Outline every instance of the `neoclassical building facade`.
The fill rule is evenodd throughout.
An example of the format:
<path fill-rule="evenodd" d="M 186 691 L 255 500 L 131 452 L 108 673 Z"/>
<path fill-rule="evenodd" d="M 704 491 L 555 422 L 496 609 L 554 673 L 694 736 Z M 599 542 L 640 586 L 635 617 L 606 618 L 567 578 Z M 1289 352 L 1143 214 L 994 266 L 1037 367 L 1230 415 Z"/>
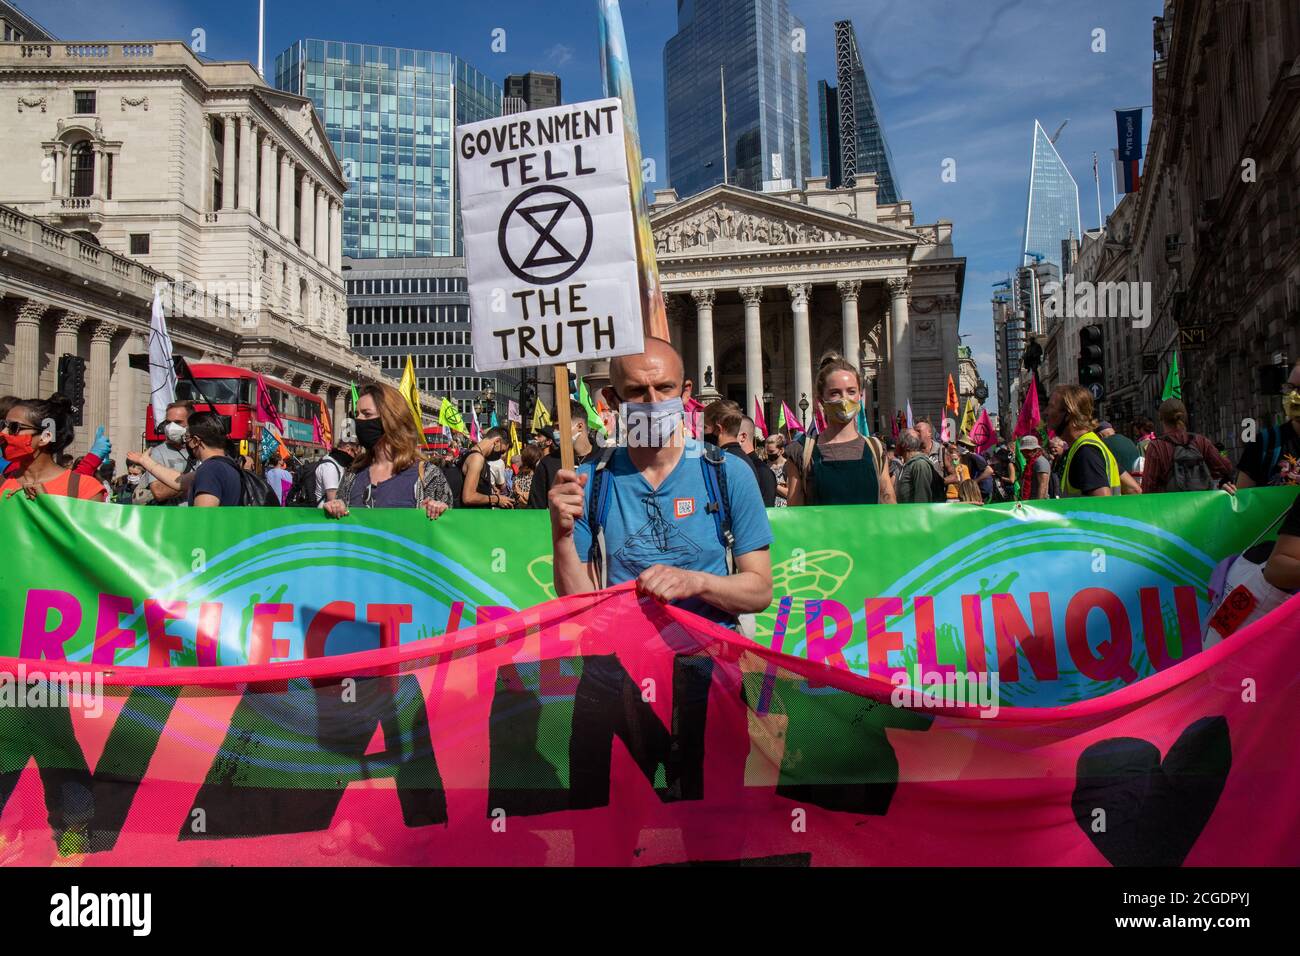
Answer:
<path fill-rule="evenodd" d="M 148 376 L 127 367 L 127 355 L 146 351 L 152 287 L 167 284 L 169 328 L 177 351 L 192 361 L 231 362 L 270 374 L 323 395 L 334 409 L 352 378 L 379 378 L 379 370 L 350 350 L 346 330 L 346 301 L 341 272 L 341 210 L 347 182 L 309 100 L 268 87 L 248 62 L 202 62 L 183 42 L 0 43 L 0 206 L 0 391 L 27 395 L 52 392 L 59 354 L 76 353 L 88 359 L 87 432 L 102 421 L 119 449 L 138 446 L 148 394 Z"/>
<path fill-rule="evenodd" d="M 811 419 L 817 366 L 830 353 L 840 354 L 863 370 L 872 426 L 879 429 L 910 399 L 915 415 L 940 416 L 948 375 L 958 372 L 958 329 L 965 260 L 953 254 L 951 222 L 915 226 L 910 203 L 877 205 L 875 174 L 860 176 L 855 188 L 828 190 L 825 178 L 810 178 L 807 189 L 757 193 L 721 184 L 680 202 L 672 190 L 657 191 L 650 212 L 672 340 L 681 350 L 701 398 L 730 397 L 752 414 L 756 398 L 772 428 L 783 401 L 797 412 L 806 396 Z"/>

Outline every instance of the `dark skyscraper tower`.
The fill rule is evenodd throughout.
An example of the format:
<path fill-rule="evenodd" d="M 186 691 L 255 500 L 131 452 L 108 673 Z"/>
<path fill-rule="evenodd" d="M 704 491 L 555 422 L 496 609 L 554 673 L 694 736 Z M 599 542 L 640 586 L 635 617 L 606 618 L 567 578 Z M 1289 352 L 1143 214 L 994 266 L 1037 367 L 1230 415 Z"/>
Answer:
<path fill-rule="evenodd" d="M 852 21 L 843 20 L 835 22 L 835 42 L 838 85 L 833 87 L 819 81 L 819 111 L 822 169 L 831 188 L 853 186 L 858 174 L 876 172 L 878 190 L 877 201 L 881 203 L 899 202 L 899 188 L 894 176 L 892 157 L 880 121 L 878 109 L 865 73 Z"/>
<path fill-rule="evenodd" d="M 560 78 L 554 74 L 529 71 L 524 74 L 512 74 L 505 78 L 504 93 L 505 97 L 517 97 L 523 101 L 525 110 L 534 110 L 558 106 L 562 103 L 561 83 Z"/>
<path fill-rule="evenodd" d="M 670 185 L 684 198 L 724 181 L 722 85 L 725 70 L 726 106 L 725 178 L 730 184 L 750 189 L 803 187 L 810 170 L 806 67 L 802 23 L 790 14 L 787 0 L 678 0 L 678 32 L 666 44 L 664 53 L 668 170 Z"/>

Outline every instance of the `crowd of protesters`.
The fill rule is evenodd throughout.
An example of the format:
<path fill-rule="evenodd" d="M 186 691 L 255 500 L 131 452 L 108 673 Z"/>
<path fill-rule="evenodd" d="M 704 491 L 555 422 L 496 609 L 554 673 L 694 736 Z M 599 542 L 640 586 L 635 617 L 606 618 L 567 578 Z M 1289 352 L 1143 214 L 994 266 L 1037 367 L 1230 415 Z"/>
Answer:
<path fill-rule="evenodd" d="M 167 406 L 160 442 L 148 450 L 127 452 L 125 473 L 117 476 L 102 426 L 84 456 L 73 460 L 65 453 L 74 440 L 75 410 L 67 398 L 0 398 L 1 498 L 20 493 L 163 507 L 305 506 L 344 521 L 358 508 L 414 509 L 433 521 L 451 509 L 549 509 L 558 594 L 575 593 L 635 578 L 642 593 L 700 611 L 725 625 L 745 629 L 745 618 L 768 605 L 772 592 L 768 509 L 800 506 L 1023 502 L 1043 499 L 1169 493 L 1300 483 L 1300 363 L 1281 390 L 1281 422 L 1261 427 L 1234 467 L 1211 439 L 1190 430 L 1186 406 L 1176 398 L 1160 403 L 1156 421 L 1141 420 L 1130 438 L 1096 417 L 1092 393 L 1077 385 L 1059 385 L 1049 396 L 1040 427 L 1007 442 L 977 445 L 969 434 L 946 442 L 924 418 L 884 439 L 865 433 L 863 379 L 852 365 L 833 355 L 821 364 L 814 387 L 822 419 L 813 430 L 763 435 L 742 407 L 728 399 L 700 405 L 682 374 L 682 358 L 668 342 L 650 338 L 645 353 L 613 361 L 604 400 L 614 417 L 601 418 L 585 403 L 572 401 L 568 437 L 546 419 L 517 444 L 518 427 L 491 427 L 472 442 L 456 440 L 430 448 L 398 390 L 384 383 L 365 386 L 332 449 L 306 462 L 279 455 L 263 466 L 229 440 L 227 418 L 180 401 Z M 1299 497 L 1280 518 L 1279 538 L 1242 553 L 1218 588 L 1249 588 L 1265 609 L 1300 589 L 1300 502 Z M 562 437 L 575 452 L 575 469 L 561 468 Z M 672 502 L 671 515 L 657 510 L 661 499 Z M 674 544 L 686 532 L 691 547 Z"/>
<path fill-rule="evenodd" d="M 958 502 L 975 504 L 1083 496 L 1132 495 L 1300 483 L 1300 364 L 1283 391 L 1284 422 L 1263 429 L 1234 466 L 1210 438 L 1189 430 L 1186 406 L 1176 398 L 1161 403 L 1155 420 L 1139 419 L 1130 438 L 1095 416 L 1092 394 L 1078 385 L 1060 385 L 1049 396 L 1039 432 L 978 449 L 969 435 L 945 442 L 926 418 L 884 439 L 861 433 L 863 382 L 854 366 L 832 355 L 819 369 L 815 389 L 824 421 L 819 428 L 764 435 L 739 404 L 722 398 L 683 416 L 683 432 L 749 464 L 765 507 Z M 355 508 L 417 507 L 434 519 L 450 508 L 545 509 L 561 463 L 559 426 L 549 423 L 525 431 L 527 445 L 511 445 L 522 428 L 490 427 L 473 442 L 453 439 L 430 450 L 397 389 L 379 384 L 364 387 L 342 437 L 326 454 L 304 461 L 274 456 L 264 467 L 252 455 L 240 455 L 224 433 L 225 419 L 185 401 L 169 405 L 160 429 L 165 439 L 146 451 L 126 453 L 124 473 L 117 474 L 101 427 L 87 454 L 73 461 L 64 453 L 74 439 L 73 406 L 60 394 L 44 400 L 3 398 L 3 493 L 49 494 L 124 504 L 200 507 L 273 504 L 318 507 L 332 518 L 344 518 Z M 578 466 L 594 462 L 612 441 L 581 402 L 570 402 L 570 439 Z"/>

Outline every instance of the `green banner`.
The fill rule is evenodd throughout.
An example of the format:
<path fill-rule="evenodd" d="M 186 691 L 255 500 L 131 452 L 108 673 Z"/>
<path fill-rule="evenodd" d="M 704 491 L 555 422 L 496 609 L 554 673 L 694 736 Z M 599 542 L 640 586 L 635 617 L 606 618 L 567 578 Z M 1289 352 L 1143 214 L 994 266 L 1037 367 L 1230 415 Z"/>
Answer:
<path fill-rule="evenodd" d="M 1046 502 L 1033 506 L 907 505 L 772 510 L 775 602 L 758 620 L 758 640 L 790 654 L 885 677 L 922 670 L 998 671 L 1006 704 L 1044 706 L 1096 696 L 1162 669 L 1199 648 L 1211 574 L 1218 561 L 1243 549 L 1267 530 L 1295 494 L 1288 489 L 1252 489 L 1234 497 L 1220 492 Z M 548 518 L 544 512 L 453 511 L 432 523 L 417 511 L 356 511 L 339 522 L 307 509 L 162 509 L 16 496 L 0 503 L 0 519 L 14 560 L 0 571 L 1 655 L 140 666 L 224 665 L 336 654 L 428 638 L 553 598 Z"/>

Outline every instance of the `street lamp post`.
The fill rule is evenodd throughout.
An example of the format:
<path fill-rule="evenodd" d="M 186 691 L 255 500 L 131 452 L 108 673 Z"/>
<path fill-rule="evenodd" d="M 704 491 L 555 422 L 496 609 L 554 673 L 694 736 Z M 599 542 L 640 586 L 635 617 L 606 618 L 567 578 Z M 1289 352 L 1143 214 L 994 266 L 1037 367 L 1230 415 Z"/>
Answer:
<path fill-rule="evenodd" d="M 809 406 L 809 402 L 806 393 L 801 393 L 801 397 L 798 406 L 800 410 L 801 418 L 801 424 L 806 432 L 807 421 L 806 417 Z"/>

